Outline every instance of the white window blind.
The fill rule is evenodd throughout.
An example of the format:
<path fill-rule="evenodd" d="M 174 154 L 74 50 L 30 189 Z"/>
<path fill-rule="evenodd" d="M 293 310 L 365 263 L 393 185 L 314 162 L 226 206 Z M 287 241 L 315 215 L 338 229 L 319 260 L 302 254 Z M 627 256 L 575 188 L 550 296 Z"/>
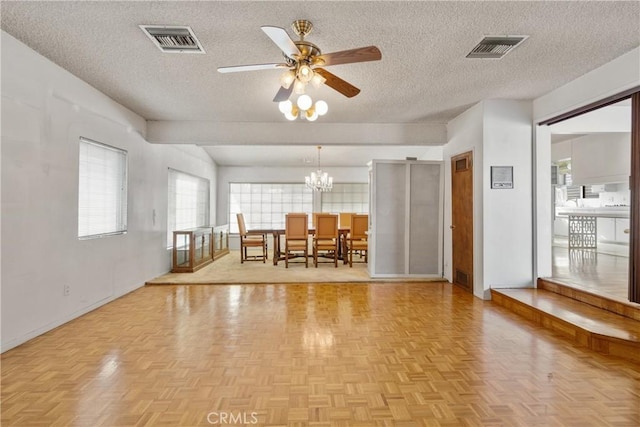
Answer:
<path fill-rule="evenodd" d="M 209 225 L 209 213 L 210 199 L 209 180 L 172 169 L 169 169 L 168 196 L 168 245 L 170 248 L 173 244 L 173 231 L 182 230 Z"/>
<path fill-rule="evenodd" d="M 127 232 L 127 152 L 123 150 L 112 147 L 84 138 L 80 138 L 79 147 L 79 187 L 78 210 L 78 238 L 83 239 L 92 238 L 115 234 L 121 234 Z"/>
<path fill-rule="evenodd" d="M 239 233 L 236 214 L 242 212 L 248 229 L 284 229 L 285 221 L 285 215 L 290 212 L 304 212 L 310 214 L 310 221 L 313 208 L 313 192 L 302 183 L 230 183 L 229 190 L 229 221 L 231 233 Z"/>
<path fill-rule="evenodd" d="M 321 193 L 321 211 L 330 213 L 349 212 L 364 214 L 368 214 L 369 210 L 369 192 L 367 183 L 345 183 L 341 184 L 334 184 L 333 188 L 331 192 L 325 192 Z"/>

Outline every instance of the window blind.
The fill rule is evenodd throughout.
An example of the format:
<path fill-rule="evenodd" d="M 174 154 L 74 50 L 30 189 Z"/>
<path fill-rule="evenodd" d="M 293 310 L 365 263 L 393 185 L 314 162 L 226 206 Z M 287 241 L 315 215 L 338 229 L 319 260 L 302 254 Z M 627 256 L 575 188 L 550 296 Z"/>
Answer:
<path fill-rule="evenodd" d="M 209 225 L 210 197 L 210 185 L 209 180 L 169 168 L 168 197 L 168 245 L 170 248 L 173 244 L 173 231 L 187 229 Z"/>
<path fill-rule="evenodd" d="M 333 188 L 331 192 L 325 192 L 321 193 L 321 211 L 330 213 L 351 212 L 364 214 L 369 212 L 368 200 L 369 201 L 368 183 L 344 183 L 342 184 L 334 184 Z"/>
<path fill-rule="evenodd" d="M 127 152 L 123 150 L 81 137 L 79 144 L 79 180 L 78 203 L 78 238 L 85 239 L 99 237 L 112 234 L 121 234 L 127 232 Z"/>
<path fill-rule="evenodd" d="M 239 233 L 236 213 L 243 213 L 246 224 L 249 229 L 284 229 L 285 221 L 285 215 L 290 212 L 304 212 L 310 215 L 310 222 L 313 209 L 313 192 L 302 183 L 229 183 L 229 221 L 231 233 Z"/>

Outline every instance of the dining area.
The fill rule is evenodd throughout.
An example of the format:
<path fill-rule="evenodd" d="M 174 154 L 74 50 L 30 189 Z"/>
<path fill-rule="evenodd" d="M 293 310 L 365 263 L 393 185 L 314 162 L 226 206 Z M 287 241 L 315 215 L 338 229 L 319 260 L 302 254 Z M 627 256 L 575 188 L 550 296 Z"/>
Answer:
<path fill-rule="evenodd" d="M 261 229 L 248 227 L 242 212 L 236 214 L 240 246 L 240 263 L 247 261 L 261 261 L 265 264 L 269 259 L 269 252 L 271 252 L 271 262 L 275 267 L 282 263 L 288 268 L 290 264 L 298 264 L 308 268 L 310 259 L 315 269 L 320 264 L 332 264 L 336 269 L 340 263 L 353 267 L 354 263 L 368 263 L 368 243 L 369 215 L 349 212 L 332 213 L 320 212 L 306 213 L 292 212 L 284 214 L 284 228 Z"/>

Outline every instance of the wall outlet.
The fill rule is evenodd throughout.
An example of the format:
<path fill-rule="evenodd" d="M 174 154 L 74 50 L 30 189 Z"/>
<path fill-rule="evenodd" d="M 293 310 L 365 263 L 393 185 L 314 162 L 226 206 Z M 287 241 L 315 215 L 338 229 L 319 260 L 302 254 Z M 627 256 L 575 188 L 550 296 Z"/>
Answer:
<path fill-rule="evenodd" d="M 63 295 L 65 296 L 69 296 L 70 294 L 70 285 L 66 284 L 63 288 Z"/>

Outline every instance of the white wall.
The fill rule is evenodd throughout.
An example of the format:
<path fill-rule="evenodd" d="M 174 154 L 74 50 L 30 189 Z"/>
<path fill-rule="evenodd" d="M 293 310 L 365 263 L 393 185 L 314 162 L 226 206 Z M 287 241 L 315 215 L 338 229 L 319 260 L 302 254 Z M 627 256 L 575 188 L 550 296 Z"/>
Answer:
<path fill-rule="evenodd" d="M 484 267 L 484 297 L 489 298 L 489 288 L 514 287 L 529 287 L 533 285 L 532 272 L 532 238 L 533 232 L 532 211 L 532 106 L 530 101 L 484 100 L 483 169 Z M 490 189 L 491 166 L 513 166 L 514 189 Z"/>
<path fill-rule="evenodd" d="M 484 107 L 480 102 L 448 123 L 447 127 L 448 141 L 444 147 L 443 154 L 445 170 L 444 175 L 445 180 L 444 189 L 445 198 L 444 207 L 444 277 L 453 282 L 452 268 L 451 207 L 451 157 L 469 151 L 473 152 L 473 245 L 474 259 L 473 264 L 474 294 L 479 297 L 483 297 L 484 280 L 483 267 L 483 208 L 483 188 L 482 184 L 483 172 L 483 127 Z"/>
<path fill-rule="evenodd" d="M 533 100 L 533 116 L 535 124 L 632 88 L 640 86 L 640 46 L 631 51 L 545 95 Z M 535 130 L 535 176 L 536 184 L 535 188 L 536 246 L 536 253 L 535 276 L 540 277 L 547 277 L 551 275 L 552 269 L 552 250 L 551 245 L 553 229 L 552 225 L 551 202 L 552 198 L 549 169 L 551 163 L 550 136 L 548 126 L 538 126 Z"/>
<path fill-rule="evenodd" d="M 556 117 L 562 114 L 640 85 L 640 46 L 631 51 L 552 91 L 534 100 L 533 105 L 533 114 L 535 123 Z"/>
<path fill-rule="evenodd" d="M 551 145 L 551 161 L 558 161 L 568 159 L 572 158 L 571 157 L 572 140 L 567 140 L 552 144 Z"/>
<path fill-rule="evenodd" d="M 144 138 L 146 124 L 144 120 L 11 37 L 2 31 L 2 159 L 1 314 L 2 352 L 7 350 L 141 286 L 148 280 L 170 270 L 170 257 L 166 248 L 167 218 L 167 168 L 171 167 L 211 179 L 211 198 L 215 202 L 216 166 L 201 148 L 186 146 L 150 145 Z M 123 235 L 81 241 L 77 239 L 78 189 L 78 137 L 81 135 L 128 151 L 128 232 Z M 70 286 L 70 295 L 63 296 L 64 285 Z M 215 222 L 215 204 L 213 204 L 211 221 Z"/>
<path fill-rule="evenodd" d="M 445 240 L 444 244 L 445 262 L 445 277 L 452 281 L 451 260 L 451 186 L 451 157 L 467 151 L 473 151 L 474 231 L 474 295 L 486 299 L 490 298 L 490 288 L 532 286 L 532 183 L 531 179 L 532 149 L 531 103 L 524 101 L 488 100 L 475 105 L 448 124 L 448 142 L 445 148 L 445 194 L 450 197 L 445 202 Z M 513 166 L 514 189 L 490 189 L 490 176 L 491 166 Z"/>

